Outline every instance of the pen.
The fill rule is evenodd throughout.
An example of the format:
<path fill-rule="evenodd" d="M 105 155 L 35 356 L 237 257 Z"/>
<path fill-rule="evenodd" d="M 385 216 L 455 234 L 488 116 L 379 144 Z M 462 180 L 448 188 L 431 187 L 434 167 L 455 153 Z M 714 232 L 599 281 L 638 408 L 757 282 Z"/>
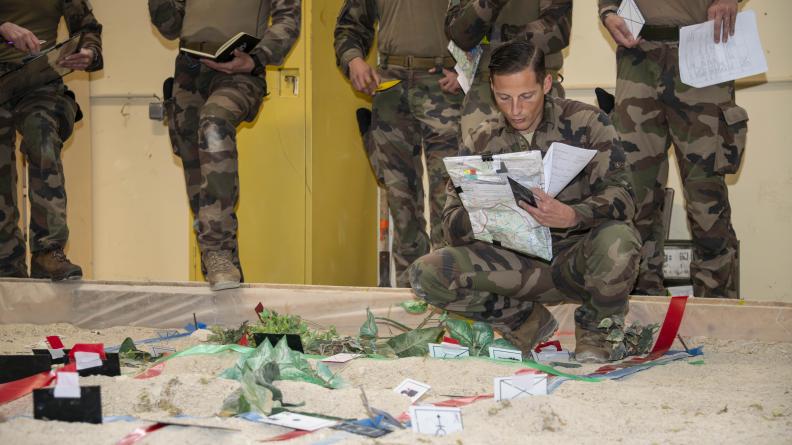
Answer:
<path fill-rule="evenodd" d="M 11 46 L 15 45 L 15 43 L 11 41 L 5 41 L 6 44 Z M 45 44 L 48 41 L 44 40 L 40 40 L 39 43 L 41 45 Z"/>

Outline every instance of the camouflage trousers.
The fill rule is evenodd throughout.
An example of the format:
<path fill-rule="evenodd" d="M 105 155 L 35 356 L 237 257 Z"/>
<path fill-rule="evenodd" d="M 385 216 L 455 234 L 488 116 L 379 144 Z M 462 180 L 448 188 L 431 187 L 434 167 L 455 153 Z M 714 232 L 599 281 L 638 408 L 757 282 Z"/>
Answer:
<path fill-rule="evenodd" d="M 618 71 L 615 107 L 612 120 L 621 137 L 634 180 L 637 212 L 635 222 L 643 240 L 641 267 L 635 293 L 664 295 L 663 273 L 665 230 L 662 218 L 665 186 L 668 178 L 668 148 L 673 143 L 681 175 L 688 219 L 693 241 L 693 252 L 690 270 L 696 297 L 737 298 L 737 239 L 731 223 L 731 209 L 724 175 L 738 170 L 745 146 L 748 116 L 745 110 L 735 104 L 733 82 L 702 88 L 688 87 L 680 81 L 678 65 L 678 45 L 644 41 L 639 47 L 632 49 L 619 48 L 617 55 Z"/>
<path fill-rule="evenodd" d="M 430 248 L 440 248 L 443 244 L 441 217 L 445 201 L 445 187 L 448 177 L 442 158 L 457 155 L 459 147 L 459 122 L 462 94 L 453 95 L 442 92 L 438 83 L 441 76 L 422 71 L 416 71 L 395 67 L 379 70 L 383 81 L 398 79 L 401 83 L 389 89 L 378 93 L 373 97 L 371 141 L 373 146 L 372 164 L 379 181 L 386 189 L 389 209 L 393 222 L 393 241 L 392 256 L 395 266 L 397 287 L 410 287 L 406 270 L 412 262 L 429 252 Z M 431 237 L 426 232 L 426 222 L 424 214 L 424 199 L 422 149 L 425 156 L 427 166 Z"/>
<path fill-rule="evenodd" d="M 168 126 L 174 152 L 182 161 L 189 203 L 201 252 L 227 250 L 233 252 L 234 262 L 239 266 L 237 235 L 238 223 L 235 208 L 239 199 L 238 155 L 236 144 L 236 127 L 244 121 L 254 121 L 266 93 L 266 81 L 262 78 L 243 74 L 229 75 L 212 70 L 202 65 L 194 58 L 181 54 L 176 59 L 173 95 L 167 102 Z"/>
<path fill-rule="evenodd" d="M 496 117 L 499 113 L 493 99 L 488 72 L 484 71 L 477 74 L 477 76 L 471 88 L 465 96 L 463 104 L 461 122 L 461 134 L 468 134 L 475 129 L 483 122 L 489 118 Z M 550 94 L 557 97 L 564 98 L 565 94 L 564 88 L 558 80 L 558 76 L 554 76 L 554 81 Z"/>
<path fill-rule="evenodd" d="M 20 97 L 0 105 L 0 276 L 18 271 L 26 271 L 25 256 L 25 241 L 19 225 L 19 212 L 17 198 L 16 131 L 21 134 L 21 153 L 27 158 L 28 168 L 30 209 L 30 249 L 33 253 L 46 250 L 65 247 L 69 236 L 66 214 L 67 204 L 61 154 L 63 143 L 72 134 L 77 107 L 73 99 L 66 95 L 66 87 L 59 81 L 38 88 Z"/>
<path fill-rule="evenodd" d="M 628 310 L 628 296 L 637 274 L 640 244 L 638 233 L 630 223 L 612 221 L 598 226 L 579 238 L 565 240 L 564 245 L 558 249 L 550 263 L 480 241 L 460 247 L 446 247 L 421 258 L 410 269 L 410 277 L 415 295 L 433 305 L 474 320 L 488 322 L 498 330 L 508 332 L 518 329 L 530 314 L 534 303 L 551 305 L 564 302 L 581 303 L 575 319 L 586 328 L 598 324 L 601 319 L 613 315 L 625 315 Z"/>

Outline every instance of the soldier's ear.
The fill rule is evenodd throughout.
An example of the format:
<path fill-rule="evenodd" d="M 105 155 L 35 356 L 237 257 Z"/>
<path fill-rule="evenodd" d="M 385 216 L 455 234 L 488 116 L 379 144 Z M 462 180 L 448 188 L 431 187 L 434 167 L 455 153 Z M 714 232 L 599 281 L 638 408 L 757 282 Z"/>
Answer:
<path fill-rule="evenodd" d="M 548 94 L 552 88 L 553 79 L 551 74 L 547 74 L 544 79 L 543 86 L 543 90 L 545 94 Z"/>

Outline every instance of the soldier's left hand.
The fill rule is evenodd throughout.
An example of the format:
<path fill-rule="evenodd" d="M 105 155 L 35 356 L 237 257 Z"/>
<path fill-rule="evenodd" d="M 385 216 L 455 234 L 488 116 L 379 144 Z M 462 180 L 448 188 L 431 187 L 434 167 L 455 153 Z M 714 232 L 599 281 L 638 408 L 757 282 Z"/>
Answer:
<path fill-rule="evenodd" d="M 222 72 L 226 74 L 233 74 L 242 73 L 247 74 L 251 73 L 255 65 L 254 61 L 250 55 L 238 49 L 234 51 L 234 57 L 230 62 L 220 63 L 205 59 L 201 59 L 201 63 L 202 63 L 211 69 Z"/>
<path fill-rule="evenodd" d="M 708 20 L 714 20 L 714 39 L 715 43 L 720 43 L 721 37 L 724 43 L 728 42 L 729 37 L 734 35 L 736 22 L 736 17 L 738 10 L 737 0 L 713 0 L 708 10 Z"/>
<path fill-rule="evenodd" d="M 443 68 L 443 76 L 438 82 L 440 86 L 442 91 L 449 94 L 456 94 L 462 89 L 458 81 L 458 74 L 454 71 Z M 437 68 L 433 68 L 428 71 L 433 74 L 437 72 Z"/>
<path fill-rule="evenodd" d="M 79 52 L 70 55 L 58 61 L 58 64 L 62 67 L 74 70 L 85 70 L 92 64 L 96 56 L 93 48 L 82 48 Z"/>
<path fill-rule="evenodd" d="M 531 215 L 539 224 L 551 228 L 567 228 L 572 227 L 578 224 L 578 220 L 577 213 L 569 206 L 557 200 L 538 188 L 532 189 L 537 207 L 533 207 L 522 201 L 518 202 L 518 205 Z"/>

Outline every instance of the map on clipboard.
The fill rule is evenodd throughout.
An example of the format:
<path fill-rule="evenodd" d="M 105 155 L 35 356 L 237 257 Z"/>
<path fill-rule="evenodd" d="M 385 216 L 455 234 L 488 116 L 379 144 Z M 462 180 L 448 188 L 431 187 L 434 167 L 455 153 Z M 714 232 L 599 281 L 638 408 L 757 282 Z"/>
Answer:
<path fill-rule="evenodd" d="M 55 46 L 23 60 L 22 65 L 0 76 L 0 105 L 20 96 L 35 88 L 52 82 L 72 72 L 69 68 L 60 67 L 57 62 L 68 56 L 80 51 L 82 44 L 82 34 L 76 34 L 67 40 Z"/>

